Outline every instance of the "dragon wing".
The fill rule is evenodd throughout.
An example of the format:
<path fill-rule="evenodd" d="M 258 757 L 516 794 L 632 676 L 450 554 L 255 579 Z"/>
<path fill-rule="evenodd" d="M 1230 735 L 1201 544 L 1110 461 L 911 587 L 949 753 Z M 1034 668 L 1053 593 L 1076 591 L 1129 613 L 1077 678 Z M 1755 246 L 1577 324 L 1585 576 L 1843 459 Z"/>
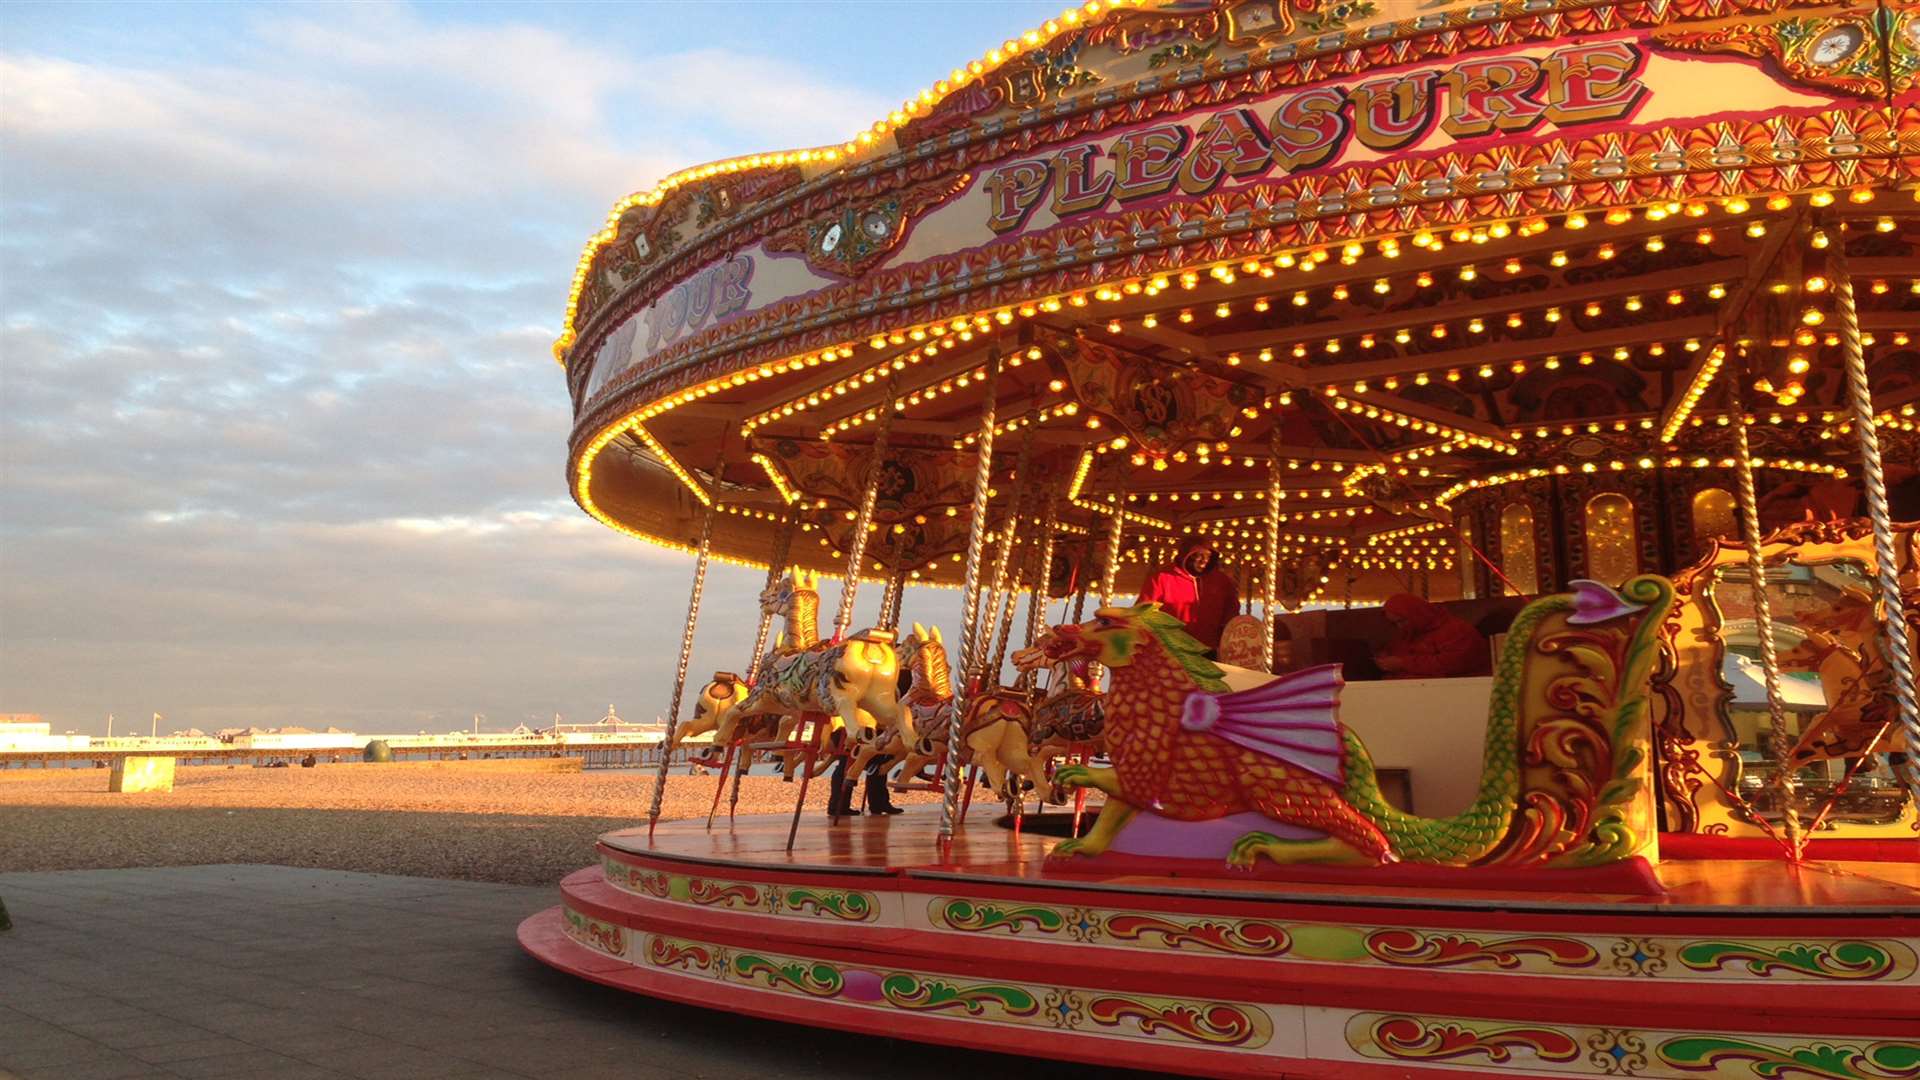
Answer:
<path fill-rule="evenodd" d="M 1253 689 L 1224 693 L 1193 691 L 1184 700 L 1180 726 L 1190 731 L 1207 732 L 1250 750 L 1285 761 L 1337 784 L 1343 780 L 1344 752 L 1341 728 L 1337 717 L 1339 696 L 1344 683 L 1340 664 L 1328 664 L 1286 674 Z"/>

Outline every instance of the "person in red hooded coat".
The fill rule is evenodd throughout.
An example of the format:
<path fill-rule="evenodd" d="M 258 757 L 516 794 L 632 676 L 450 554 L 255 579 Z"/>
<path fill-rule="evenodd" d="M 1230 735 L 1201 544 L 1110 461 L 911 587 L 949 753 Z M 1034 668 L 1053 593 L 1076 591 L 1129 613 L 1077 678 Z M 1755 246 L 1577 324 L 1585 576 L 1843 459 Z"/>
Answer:
<path fill-rule="evenodd" d="M 1397 629 L 1394 639 L 1376 659 L 1382 671 L 1392 678 L 1444 678 L 1490 674 L 1491 661 L 1487 639 L 1467 622 L 1418 597 L 1402 593 L 1387 598 L 1384 612 Z"/>
<path fill-rule="evenodd" d="M 1218 567 L 1217 557 L 1209 541 L 1199 536 L 1190 535 L 1181 542 L 1174 560 L 1151 573 L 1143 587 L 1137 602 L 1158 602 L 1164 611 L 1184 623 L 1188 632 L 1211 651 L 1216 650 L 1226 623 L 1241 610 L 1235 580 Z"/>

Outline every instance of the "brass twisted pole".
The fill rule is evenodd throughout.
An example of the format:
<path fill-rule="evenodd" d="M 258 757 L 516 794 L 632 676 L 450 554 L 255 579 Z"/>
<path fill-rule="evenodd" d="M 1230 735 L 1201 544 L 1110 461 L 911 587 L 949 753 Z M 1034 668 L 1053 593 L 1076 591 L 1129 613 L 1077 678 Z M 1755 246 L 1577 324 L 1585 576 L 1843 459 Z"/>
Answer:
<path fill-rule="evenodd" d="M 1842 340 L 1855 437 L 1861 451 L 1863 484 L 1874 541 L 1876 579 L 1885 615 L 1883 620 L 1884 650 L 1894 683 L 1894 693 L 1909 755 L 1920 750 L 1920 700 L 1916 694 L 1914 654 L 1899 584 L 1890 509 L 1853 284 L 1846 261 L 1844 236 L 1830 247 L 1829 257 Z M 1901 776 L 1915 805 L 1920 805 L 1920 770 L 1910 766 Z"/>
<path fill-rule="evenodd" d="M 1058 498 L 1048 498 L 1042 526 L 1042 537 L 1037 558 L 1037 570 L 1034 576 L 1029 594 L 1029 608 L 1027 614 L 1026 645 L 1031 647 L 1039 637 L 1049 597 L 1050 573 L 1055 543 L 1055 530 L 1058 512 Z M 1029 670 L 1021 674 L 1018 683 L 1021 690 L 1031 690 L 1037 678 L 1037 671 Z"/>
<path fill-rule="evenodd" d="M 974 688 L 964 674 L 971 670 L 980 636 L 977 624 L 980 564 L 983 552 L 991 480 L 993 440 L 1000 358 L 997 344 L 989 351 L 980 433 L 977 442 L 977 467 L 962 588 L 963 611 L 961 669 L 963 675 L 955 698 L 950 702 L 947 723 L 947 750 L 942 761 L 942 814 L 938 837 L 942 845 L 951 844 L 957 814 L 960 789 L 959 748 L 961 720 Z"/>
<path fill-rule="evenodd" d="M 1736 470 L 1740 492 L 1742 523 L 1754 608 L 1754 616 L 1767 700 L 1769 723 L 1768 744 L 1777 764 L 1776 784 L 1781 794 L 1787 840 L 1793 861 L 1799 861 L 1804 843 L 1798 811 L 1797 787 L 1789 760 L 1791 745 L 1787 732 L 1769 594 L 1765 582 L 1765 568 L 1757 506 L 1757 496 L 1748 433 L 1749 418 L 1736 385 L 1730 395 L 1736 439 Z"/>
<path fill-rule="evenodd" d="M 1029 476 L 1033 443 L 1038 414 L 1036 409 L 1026 417 L 1014 470 L 1014 486 L 1002 532 L 1002 539 L 996 558 L 989 611 L 991 621 L 988 625 L 996 630 L 997 642 L 990 665 L 985 647 L 979 651 L 980 670 L 979 675 L 982 685 L 997 684 L 1014 613 L 1018 589 L 1016 569 L 1011 583 L 1008 577 L 1013 555 L 1020 542 L 1015 530 L 1026 507 L 1030 491 Z"/>
<path fill-rule="evenodd" d="M 789 513 L 783 515 L 783 524 L 776 536 L 775 546 L 768 564 L 766 588 L 771 589 L 786 572 L 793 538 L 798 529 L 799 520 L 797 515 Z M 771 610 L 763 609 L 746 678 L 750 686 L 756 681 L 759 668 L 763 661 L 767 641 L 774 616 Z M 743 746 L 739 753 L 739 763 L 733 774 L 729 798 L 729 820 L 736 816 L 743 776 L 751 765 L 752 751 Z"/>
<path fill-rule="evenodd" d="M 990 581 L 977 615 L 985 624 L 984 634 L 977 640 L 974 658 L 975 668 L 967 672 L 969 676 L 984 681 L 986 677 L 989 645 L 1002 621 L 1008 566 L 1016 541 L 1014 526 L 1017 516 L 1017 502 L 1010 506 L 1008 515 L 1001 525 Z"/>
<path fill-rule="evenodd" d="M 1091 584 L 1089 571 L 1093 549 L 1093 543 L 1090 537 L 1079 546 L 1082 559 L 1080 580 L 1072 604 L 1071 623 L 1076 624 L 1084 622 L 1084 610 Z"/>
<path fill-rule="evenodd" d="M 1275 661 L 1275 613 L 1277 597 L 1277 573 L 1279 560 L 1282 489 L 1281 467 L 1278 456 L 1274 455 L 1270 463 L 1266 513 L 1266 558 L 1261 586 L 1265 625 L 1262 637 L 1261 654 L 1264 669 L 1272 673 Z M 1276 424 L 1276 443 L 1278 429 Z"/>
<path fill-rule="evenodd" d="M 898 374 L 890 374 L 886 384 L 881 415 L 872 447 L 862 499 L 854 524 L 854 534 L 849 544 L 848 561 L 834 633 L 836 638 L 844 638 L 851 628 L 860 575 L 876 505 L 878 486 L 888 451 L 889 435 L 895 412 L 893 405 Z"/>
<path fill-rule="evenodd" d="M 1100 596 L 1100 608 L 1111 607 L 1117 580 L 1124 528 L 1121 492 L 1116 481 L 1116 490 L 1109 495 L 1110 513 L 1109 528 L 1104 555 Z M 1097 687 L 1103 671 L 1101 665 L 1088 663 L 1086 671 L 1089 686 Z"/>
<path fill-rule="evenodd" d="M 878 621 L 882 627 L 891 630 L 897 630 L 906 575 L 905 571 L 898 571 L 889 578 L 883 597 Z"/>
<path fill-rule="evenodd" d="M 661 756 L 655 779 L 648 819 L 650 837 L 661 813 L 670 755 L 669 747 L 677 722 L 687 675 L 699 609 L 708 567 L 715 512 L 710 508 L 704 510 L 694 577 L 671 701 L 667 715 L 667 732 L 660 745 Z"/>
<path fill-rule="evenodd" d="M 1117 488 L 1109 497 L 1111 515 L 1104 562 L 1101 589 L 1101 607 L 1111 607 L 1117 580 L 1124 527 L 1124 520 L 1120 494 Z"/>
<path fill-rule="evenodd" d="M 765 589 L 771 590 L 786 572 L 791 550 L 791 543 L 798 526 L 798 516 L 788 513 L 783 515 L 782 526 L 776 536 L 774 549 L 769 560 Z M 763 608 L 746 676 L 747 681 L 751 684 L 755 681 L 764 656 L 774 617 L 772 611 Z"/>

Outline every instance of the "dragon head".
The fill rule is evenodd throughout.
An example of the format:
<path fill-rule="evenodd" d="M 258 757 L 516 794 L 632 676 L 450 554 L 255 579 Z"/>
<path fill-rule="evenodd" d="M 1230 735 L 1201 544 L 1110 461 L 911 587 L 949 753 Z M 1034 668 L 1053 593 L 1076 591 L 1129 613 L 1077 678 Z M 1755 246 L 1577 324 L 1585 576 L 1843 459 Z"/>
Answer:
<path fill-rule="evenodd" d="M 1145 621 L 1149 617 L 1172 618 L 1161 613 L 1156 602 L 1128 607 L 1104 607 L 1097 610 L 1093 619 L 1084 623 L 1056 625 L 1036 645 L 1050 664 L 1079 659 L 1091 660 L 1110 668 L 1123 666 L 1130 662 L 1142 638 L 1148 631 Z"/>
<path fill-rule="evenodd" d="M 1115 670 L 1133 662 L 1142 648 L 1157 644 L 1168 660 L 1172 661 L 1201 687 L 1218 690 L 1222 672 L 1207 658 L 1205 646 L 1188 634 L 1182 622 L 1160 609 L 1160 604 L 1151 602 L 1127 607 L 1102 607 L 1089 622 L 1056 626 L 1035 645 L 1049 664 L 1086 659 Z"/>

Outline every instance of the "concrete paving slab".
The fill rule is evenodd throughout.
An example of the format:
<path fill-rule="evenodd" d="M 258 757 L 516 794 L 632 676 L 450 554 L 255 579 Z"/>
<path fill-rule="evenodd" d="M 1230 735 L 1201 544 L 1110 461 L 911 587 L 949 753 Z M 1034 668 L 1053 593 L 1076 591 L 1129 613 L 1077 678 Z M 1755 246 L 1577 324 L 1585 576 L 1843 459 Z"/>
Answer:
<path fill-rule="evenodd" d="M 885 1075 L 894 1080 L 948 1080 L 957 1075 L 1047 1076 L 1061 1080 L 1122 1080 L 1134 1074 L 830 1032 L 712 1012 L 634 996 L 560 974 L 521 954 L 514 937 L 520 919 L 556 902 L 557 890 L 260 865 L 225 865 L 0 874 L 15 928 L 0 935 L 0 1080 L 602 1080 L 768 1080 L 773 1077 L 826 1080 Z"/>

